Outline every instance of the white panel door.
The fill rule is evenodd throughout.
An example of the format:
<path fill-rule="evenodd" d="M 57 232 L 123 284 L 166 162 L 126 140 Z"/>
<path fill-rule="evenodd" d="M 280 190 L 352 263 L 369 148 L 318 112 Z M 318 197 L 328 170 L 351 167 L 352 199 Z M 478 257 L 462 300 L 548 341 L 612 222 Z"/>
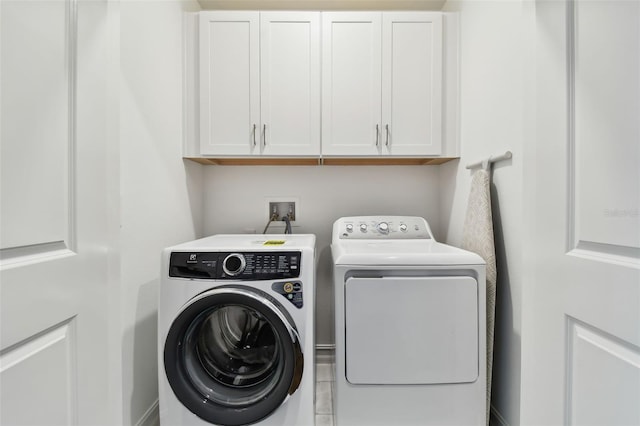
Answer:
<path fill-rule="evenodd" d="M 260 150 L 260 113 L 259 12 L 202 12 L 199 21 L 200 77 L 200 146 L 202 155 L 245 155 L 258 154 Z"/>
<path fill-rule="evenodd" d="M 108 230 L 107 207 L 107 130 L 105 124 L 107 113 L 107 6 L 105 2 L 62 0 L 26 1 L 3 0 L 0 4 L 0 51 L 2 67 L 0 78 L 1 180 L 2 190 L 0 249 L 0 423 L 4 425 L 43 425 L 110 424 L 109 365 L 110 358 L 107 280 Z"/>
<path fill-rule="evenodd" d="M 322 104 L 322 155 L 379 155 L 381 151 L 381 13 L 369 12 L 332 12 L 323 14 L 323 25 Z"/>
<path fill-rule="evenodd" d="M 320 155 L 320 12 L 261 12 L 261 65 L 261 92 L 262 154 L 283 156 L 294 155 Z"/>
<path fill-rule="evenodd" d="M 441 155 L 442 117 L 442 13 L 384 12 L 383 16 L 382 39 L 382 112 L 383 138 L 382 151 L 383 155 L 409 156 L 414 155 Z"/>
<path fill-rule="evenodd" d="M 525 185 L 531 251 L 525 254 L 528 276 L 523 299 L 522 395 L 521 420 L 524 425 L 640 425 L 640 148 L 640 3 L 636 1 L 537 1 L 531 23 L 535 35 L 536 83 L 534 97 L 536 104 L 535 135 L 530 146 L 526 164 Z"/>

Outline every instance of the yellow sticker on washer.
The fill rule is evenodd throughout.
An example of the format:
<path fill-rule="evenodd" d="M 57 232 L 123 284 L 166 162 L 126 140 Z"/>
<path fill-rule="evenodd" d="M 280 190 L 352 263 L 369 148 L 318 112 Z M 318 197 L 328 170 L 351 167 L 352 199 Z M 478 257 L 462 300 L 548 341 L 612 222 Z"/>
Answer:
<path fill-rule="evenodd" d="M 285 244 L 285 240 L 266 240 L 263 245 L 267 246 L 270 245 L 281 245 Z"/>

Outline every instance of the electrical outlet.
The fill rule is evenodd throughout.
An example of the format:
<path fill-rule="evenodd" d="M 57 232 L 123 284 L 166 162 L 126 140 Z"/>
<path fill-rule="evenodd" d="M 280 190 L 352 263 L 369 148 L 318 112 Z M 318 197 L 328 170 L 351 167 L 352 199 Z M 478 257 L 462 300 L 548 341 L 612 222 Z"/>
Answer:
<path fill-rule="evenodd" d="M 297 205 L 297 201 L 292 198 L 287 198 L 283 197 L 276 199 L 268 199 L 267 202 L 268 211 L 267 213 L 269 219 L 273 218 L 274 221 L 283 221 L 284 216 L 287 216 L 291 222 L 295 222 L 297 218 L 298 214 Z"/>

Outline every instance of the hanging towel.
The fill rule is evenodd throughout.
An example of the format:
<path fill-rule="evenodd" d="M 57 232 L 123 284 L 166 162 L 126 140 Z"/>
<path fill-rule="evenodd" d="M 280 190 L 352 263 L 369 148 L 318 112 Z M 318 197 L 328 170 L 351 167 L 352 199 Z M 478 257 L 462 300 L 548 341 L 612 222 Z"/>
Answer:
<path fill-rule="evenodd" d="M 463 230 L 462 247 L 481 256 L 486 261 L 486 306 L 487 320 L 486 324 L 487 350 L 487 388 L 486 392 L 487 402 L 487 425 L 489 424 L 491 393 L 495 310 L 496 288 L 497 271 L 496 266 L 494 239 L 491 208 L 490 189 L 490 172 L 486 170 L 479 170 L 473 173 L 467 210 Z"/>

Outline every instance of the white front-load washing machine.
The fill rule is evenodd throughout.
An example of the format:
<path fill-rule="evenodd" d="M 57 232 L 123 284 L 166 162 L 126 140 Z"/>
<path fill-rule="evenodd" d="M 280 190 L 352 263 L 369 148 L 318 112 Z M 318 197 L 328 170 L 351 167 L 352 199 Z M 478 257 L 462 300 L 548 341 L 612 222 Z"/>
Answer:
<path fill-rule="evenodd" d="M 485 263 L 478 255 L 436 242 L 426 221 L 418 217 L 383 216 L 343 217 L 334 223 L 331 248 L 334 266 L 336 363 L 333 407 L 336 426 L 373 425 L 484 425 L 486 421 L 486 396 Z"/>
<path fill-rule="evenodd" d="M 158 315 L 158 354 L 160 422 L 162 426 L 247 425 L 314 425 L 314 381 L 315 235 L 292 235 L 216 235 L 165 249 L 163 253 Z"/>

